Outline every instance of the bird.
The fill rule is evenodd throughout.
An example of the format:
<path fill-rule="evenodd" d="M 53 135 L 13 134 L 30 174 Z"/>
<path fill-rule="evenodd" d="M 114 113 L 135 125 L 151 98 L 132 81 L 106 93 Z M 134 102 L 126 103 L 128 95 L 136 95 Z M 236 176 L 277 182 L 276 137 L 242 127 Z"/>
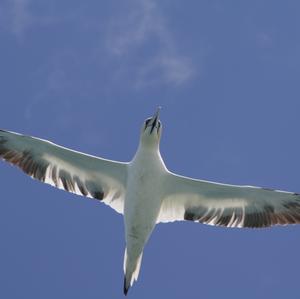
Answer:
<path fill-rule="evenodd" d="M 217 226 L 247 228 L 261 228 L 277 225 L 300 224 L 300 194 L 296 193 L 244 185 L 232 185 L 191 178 L 176 174 L 168 170 L 161 155 L 159 146 L 162 133 L 162 125 L 160 119 L 160 106 L 153 116 L 146 119 L 141 128 L 139 144 L 135 154 L 130 162 L 122 162 L 110 160 L 90 155 L 66 148 L 45 140 L 0 129 L 0 158 L 18 167 L 31 177 L 38 180 L 64 190 L 86 197 L 93 198 L 106 204 L 119 213 L 124 215 L 125 237 L 124 272 L 124 282 L 123 291 L 126 296 L 129 289 L 138 278 L 142 260 L 143 250 L 156 224 L 177 221 L 190 221 Z"/>

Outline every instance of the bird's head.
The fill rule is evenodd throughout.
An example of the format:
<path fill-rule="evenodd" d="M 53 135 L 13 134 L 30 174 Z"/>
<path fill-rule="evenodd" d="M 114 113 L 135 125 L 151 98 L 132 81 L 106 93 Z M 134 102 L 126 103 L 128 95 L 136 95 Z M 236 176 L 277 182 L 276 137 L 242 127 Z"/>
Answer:
<path fill-rule="evenodd" d="M 141 138 L 140 140 L 142 144 L 147 145 L 157 145 L 159 144 L 162 128 L 162 127 L 161 123 L 159 119 L 159 115 L 161 107 L 158 107 L 157 111 L 156 112 L 152 117 L 148 118 L 145 120 L 141 129 Z"/>

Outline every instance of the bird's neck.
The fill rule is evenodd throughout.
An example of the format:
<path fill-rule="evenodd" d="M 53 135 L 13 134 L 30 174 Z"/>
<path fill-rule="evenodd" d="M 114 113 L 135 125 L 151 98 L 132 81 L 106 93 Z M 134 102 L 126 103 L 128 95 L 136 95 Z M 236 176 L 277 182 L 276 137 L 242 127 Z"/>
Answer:
<path fill-rule="evenodd" d="M 139 147 L 133 159 L 130 163 L 137 173 L 158 173 L 160 174 L 167 170 L 167 169 L 158 149 L 154 151 L 155 150 L 150 150 L 149 148 Z"/>
<path fill-rule="evenodd" d="M 137 151 L 137 154 L 141 154 L 156 155 L 160 155 L 159 143 L 149 142 L 140 141 Z"/>
<path fill-rule="evenodd" d="M 159 144 L 152 144 L 140 142 L 136 153 L 133 160 L 135 160 L 135 161 L 147 159 L 148 160 L 149 158 L 154 161 L 158 161 L 162 160 L 159 148 Z"/>

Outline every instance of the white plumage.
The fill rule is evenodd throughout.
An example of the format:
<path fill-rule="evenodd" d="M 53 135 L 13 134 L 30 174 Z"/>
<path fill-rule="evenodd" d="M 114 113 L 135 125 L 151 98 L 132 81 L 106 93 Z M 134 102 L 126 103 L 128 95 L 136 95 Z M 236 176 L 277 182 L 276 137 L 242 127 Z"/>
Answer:
<path fill-rule="evenodd" d="M 156 224 L 160 222 L 170 222 L 178 220 L 189 220 L 214 225 L 220 225 L 230 227 L 264 227 L 300 223 L 300 194 L 256 187 L 227 185 L 179 176 L 168 171 L 160 155 L 159 146 L 162 127 L 159 118 L 159 108 L 154 116 L 146 120 L 142 126 L 139 147 L 132 161 L 128 163 L 113 161 L 85 154 L 62 147 L 48 141 L 11 132 L 0 130 L 0 157 L 5 160 L 17 166 L 30 176 L 41 181 L 76 194 L 97 199 L 110 206 L 119 213 L 124 214 L 126 245 L 124 260 L 124 293 L 127 294 L 129 288 L 138 277 L 144 247 Z"/>

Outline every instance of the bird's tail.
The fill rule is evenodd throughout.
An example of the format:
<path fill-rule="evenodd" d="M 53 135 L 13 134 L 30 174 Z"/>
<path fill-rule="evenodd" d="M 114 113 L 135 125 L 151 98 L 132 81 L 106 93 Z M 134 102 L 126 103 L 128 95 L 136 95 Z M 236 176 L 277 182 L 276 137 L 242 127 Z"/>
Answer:
<path fill-rule="evenodd" d="M 124 262 L 124 294 L 127 295 L 129 289 L 138 278 L 139 273 L 140 269 L 143 252 L 141 252 L 139 256 L 137 258 L 133 259 L 127 256 L 127 249 L 125 249 Z"/>

